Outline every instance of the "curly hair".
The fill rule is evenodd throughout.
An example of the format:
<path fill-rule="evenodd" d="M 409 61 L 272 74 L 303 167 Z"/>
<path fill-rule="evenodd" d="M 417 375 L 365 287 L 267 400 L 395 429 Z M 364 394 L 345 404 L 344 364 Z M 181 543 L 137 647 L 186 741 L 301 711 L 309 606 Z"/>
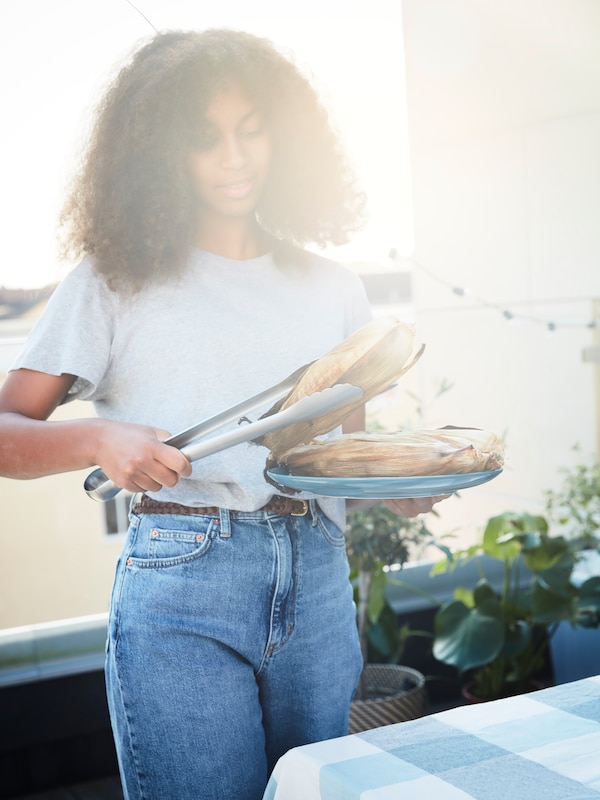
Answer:
<path fill-rule="evenodd" d="M 214 94 L 234 81 L 265 117 L 273 144 L 269 176 L 256 214 L 260 225 L 288 251 L 309 244 L 342 244 L 362 225 L 365 202 L 331 120 L 315 89 L 293 62 L 280 53 L 270 41 L 245 32 L 219 29 L 204 31 L 170 31 L 159 33 L 137 50 L 109 86 L 98 107 L 87 150 L 60 216 L 63 255 L 71 258 L 93 253 L 95 267 L 113 288 L 122 284 L 137 289 L 149 280 L 163 279 L 184 265 L 192 234 L 193 196 L 187 161 L 206 109 Z"/>

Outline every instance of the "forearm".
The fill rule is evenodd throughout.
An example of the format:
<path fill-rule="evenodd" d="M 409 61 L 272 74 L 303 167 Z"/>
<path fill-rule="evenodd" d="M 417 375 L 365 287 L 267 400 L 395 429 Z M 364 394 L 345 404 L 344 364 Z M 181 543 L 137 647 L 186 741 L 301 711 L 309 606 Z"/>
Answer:
<path fill-rule="evenodd" d="M 29 479 L 91 467 L 96 464 L 96 453 L 103 435 L 103 428 L 105 421 L 93 418 L 62 421 L 49 421 L 32 419 L 17 413 L 6 412 L 0 415 L 0 476 L 21 479 Z"/>

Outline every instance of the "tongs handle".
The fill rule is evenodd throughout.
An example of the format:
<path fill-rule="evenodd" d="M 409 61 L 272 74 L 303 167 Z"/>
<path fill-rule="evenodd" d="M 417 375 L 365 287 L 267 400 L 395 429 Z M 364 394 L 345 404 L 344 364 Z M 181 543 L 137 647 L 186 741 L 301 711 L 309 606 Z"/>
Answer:
<path fill-rule="evenodd" d="M 336 408 L 359 400 L 363 393 L 362 389 L 350 384 L 336 384 L 312 395 L 303 398 L 286 409 L 210 439 L 192 442 L 180 448 L 182 452 L 191 462 L 244 442 L 250 441 L 271 432 L 303 420 L 315 418 Z M 86 479 L 84 487 L 89 496 L 94 499 L 104 501 L 113 499 L 122 489 L 108 479 L 102 470 L 94 470 Z"/>
<path fill-rule="evenodd" d="M 225 425 L 251 413 L 258 408 L 267 407 L 286 396 L 306 370 L 313 362 L 308 362 L 297 369 L 283 380 L 234 406 L 227 409 L 210 418 L 192 426 L 166 439 L 165 443 L 180 449 L 185 445 L 201 436 L 205 436 Z M 88 495 L 94 499 L 107 501 L 113 499 L 122 489 L 110 480 L 101 468 L 97 468 L 86 477 L 84 484 L 84 488 Z"/>

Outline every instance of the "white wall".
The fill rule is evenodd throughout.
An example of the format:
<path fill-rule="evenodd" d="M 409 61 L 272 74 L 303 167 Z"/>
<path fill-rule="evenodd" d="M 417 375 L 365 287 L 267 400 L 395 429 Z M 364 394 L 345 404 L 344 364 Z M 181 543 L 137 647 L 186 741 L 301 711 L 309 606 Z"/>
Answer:
<path fill-rule="evenodd" d="M 544 511 L 544 491 L 559 484 L 561 467 L 575 463 L 574 444 L 580 444 L 585 455 L 597 454 L 600 399 L 595 394 L 596 366 L 582 361 L 582 350 L 598 335 L 583 324 L 593 318 L 592 300 L 600 295 L 600 2 L 589 0 L 404 0 L 404 29 L 416 249 L 413 262 L 403 265 L 413 269 L 418 333 L 428 347 L 419 367 L 421 391 L 427 398 L 436 380 L 444 376 L 454 383 L 453 389 L 433 404 L 426 423 L 480 426 L 505 436 L 507 461 L 504 473 L 492 483 L 466 492 L 440 506 L 439 530 L 459 528 L 468 539 L 489 515 L 506 509 Z M 471 295 L 463 298 L 450 291 L 452 286 L 469 287 Z M 556 322 L 556 331 L 550 335 L 546 324 L 519 317 Z M 504 308 L 516 315 L 509 324 L 502 314 Z"/>

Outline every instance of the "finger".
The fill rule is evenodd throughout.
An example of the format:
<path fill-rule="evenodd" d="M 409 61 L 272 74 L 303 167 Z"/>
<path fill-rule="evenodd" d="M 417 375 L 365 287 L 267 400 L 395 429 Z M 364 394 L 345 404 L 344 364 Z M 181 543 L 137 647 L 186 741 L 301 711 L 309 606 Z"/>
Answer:
<path fill-rule="evenodd" d="M 159 441 L 163 442 L 167 439 L 171 437 L 171 433 L 163 429 L 158 428 L 150 426 L 152 431 L 153 431 Z"/>
<path fill-rule="evenodd" d="M 390 499 L 385 501 L 385 505 L 394 512 L 402 516 L 411 517 L 417 516 L 421 511 L 420 506 L 417 505 L 415 499 L 409 498 L 404 498 L 402 499 Z"/>
<path fill-rule="evenodd" d="M 170 488 L 175 486 L 179 481 L 181 477 L 178 471 L 169 468 L 161 461 L 155 461 L 146 469 L 146 474 L 149 480 L 153 481 L 159 484 Z"/>
<path fill-rule="evenodd" d="M 125 482 L 122 488 L 132 493 L 147 492 L 149 491 L 156 492 L 163 488 L 161 484 L 147 477 L 143 478 L 141 477 L 136 481 L 129 481 Z"/>
<path fill-rule="evenodd" d="M 147 491 L 158 492 L 164 487 L 172 488 L 177 484 L 180 478 L 179 474 L 165 467 L 161 462 L 155 461 L 146 467 L 145 471 L 138 471 L 128 477 L 127 481 L 123 485 L 124 488 L 132 492 Z"/>
<path fill-rule="evenodd" d="M 403 516 L 410 517 L 415 517 L 423 513 L 428 513 L 433 508 L 433 498 L 425 497 L 427 498 L 413 498 L 391 499 L 385 501 L 386 506 L 396 513 Z"/>
<path fill-rule="evenodd" d="M 160 450 L 160 454 L 158 460 L 179 477 L 188 477 L 192 471 L 192 465 L 188 458 L 178 449 L 169 445 L 163 445 Z"/>

